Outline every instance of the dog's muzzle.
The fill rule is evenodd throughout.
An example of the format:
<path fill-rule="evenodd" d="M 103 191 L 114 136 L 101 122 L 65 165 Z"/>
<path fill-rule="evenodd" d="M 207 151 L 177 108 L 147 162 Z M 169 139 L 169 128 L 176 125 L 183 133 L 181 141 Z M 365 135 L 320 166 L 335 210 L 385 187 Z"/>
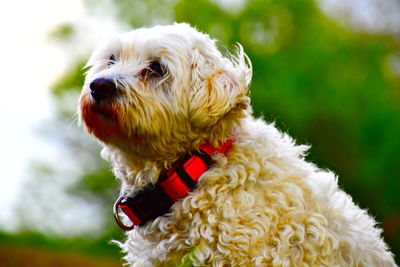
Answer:
<path fill-rule="evenodd" d="M 112 97 L 116 95 L 117 91 L 117 88 L 113 81 L 103 78 L 98 78 L 94 80 L 93 80 L 90 85 L 90 94 L 94 100 L 98 103 L 102 101 Z"/>

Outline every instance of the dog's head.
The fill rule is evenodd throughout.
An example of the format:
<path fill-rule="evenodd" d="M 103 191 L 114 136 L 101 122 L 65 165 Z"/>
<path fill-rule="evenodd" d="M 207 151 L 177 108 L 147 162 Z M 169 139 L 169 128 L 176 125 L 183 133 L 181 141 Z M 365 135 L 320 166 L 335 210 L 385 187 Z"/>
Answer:
<path fill-rule="evenodd" d="M 223 140 L 235 124 L 248 110 L 249 100 L 246 95 L 251 76 L 251 68 L 240 45 L 237 55 L 227 58 L 222 56 L 216 47 L 215 41 L 186 24 L 175 24 L 168 26 L 160 26 L 138 29 L 122 35 L 95 51 L 88 63 L 89 69 L 80 99 L 79 114 L 86 130 L 106 145 L 110 145 L 131 154 L 136 154 L 145 159 L 162 159 L 186 152 L 204 141 L 217 142 Z"/>

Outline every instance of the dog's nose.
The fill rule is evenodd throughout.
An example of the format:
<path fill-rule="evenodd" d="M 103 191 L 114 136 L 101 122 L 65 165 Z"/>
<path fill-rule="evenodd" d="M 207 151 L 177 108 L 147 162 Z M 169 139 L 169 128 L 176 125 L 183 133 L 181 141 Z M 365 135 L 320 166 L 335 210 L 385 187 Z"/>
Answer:
<path fill-rule="evenodd" d="M 115 95 L 117 91 L 116 85 L 110 80 L 103 78 L 96 78 L 96 79 L 92 81 L 89 87 L 90 87 L 90 93 L 93 98 L 96 102 L 99 102 Z"/>

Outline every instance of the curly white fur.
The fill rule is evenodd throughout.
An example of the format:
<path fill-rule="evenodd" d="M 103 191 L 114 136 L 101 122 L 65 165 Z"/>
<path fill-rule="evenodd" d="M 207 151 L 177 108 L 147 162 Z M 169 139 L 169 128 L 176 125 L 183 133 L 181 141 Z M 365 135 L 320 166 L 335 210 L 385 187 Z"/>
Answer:
<path fill-rule="evenodd" d="M 90 67 L 80 100 L 80 115 L 86 130 L 99 139 L 104 148 L 101 155 L 112 163 L 115 175 L 122 181 L 121 193 L 133 195 L 136 191 L 150 183 L 156 183 L 160 172 L 166 169 L 181 156 L 195 150 L 206 141 L 215 145 L 230 138 L 235 140 L 228 154 L 214 154 L 214 166 L 202 175 L 196 189 L 185 198 L 173 205 L 171 212 L 127 233 L 127 239 L 121 246 L 126 254 L 125 259 L 130 266 L 152 266 L 180 264 L 185 256 L 196 266 L 395 266 L 393 258 L 381 236 L 381 231 L 369 215 L 353 203 L 351 197 L 337 187 L 337 178 L 333 173 L 319 169 L 303 159 L 308 146 L 297 146 L 289 136 L 278 131 L 273 125 L 252 117 L 247 93 L 251 77 L 250 63 L 240 46 L 236 55 L 226 58 L 218 51 L 213 40 L 185 23 L 140 29 L 124 34 L 97 50 L 88 63 Z M 114 81 L 118 88 L 118 95 L 102 103 L 96 103 L 90 95 L 89 84 L 97 77 Z M 164 77 L 151 77 L 141 74 L 156 59 L 166 71 Z M 110 64 L 111 54 L 117 59 Z"/>

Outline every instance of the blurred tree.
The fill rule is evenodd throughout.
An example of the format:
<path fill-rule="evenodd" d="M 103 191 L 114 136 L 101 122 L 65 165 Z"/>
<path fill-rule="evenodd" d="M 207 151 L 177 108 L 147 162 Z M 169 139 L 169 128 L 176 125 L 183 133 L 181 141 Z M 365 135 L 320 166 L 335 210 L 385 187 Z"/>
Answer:
<path fill-rule="evenodd" d="M 388 60 L 392 54 L 398 53 L 399 45 L 391 35 L 379 34 L 357 33 L 341 26 L 323 15 L 314 2 L 303 0 L 259 0 L 235 1 L 230 6 L 227 1 L 209 0 L 164 0 L 160 1 L 134 0 L 118 0 L 113 3 L 121 21 L 133 27 L 177 21 L 190 23 L 220 41 L 219 46 L 227 53 L 237 41 L 243 45 L 253 64 L 254 72 L 251 93 L 255 114 L 262 115 L 269 121 L 274 121 L 282 130 L 287 131 L 300 142 L 313 145 L 308 158 L 323 168 L 329 168 L 339 175 L 341 185 L 361 207 L 366 208 L 383 223 L 386 239 L 395 254 L 400 253 L 400 171 L 400 158 L 397 154 L 400 150 L 400 75 L 392 70 Z M 98 167 L 87 171 L 73 188 L 72 193 L 91 198 L 107 207 L 111 207 L 118 186 L 104 163 L 99 163 Z M 84 60 L 78 58 L 76 63 L 54 87 L 54 95 L 59 102 L 72 92 L 77 96 L 83 83 L 82 68 Z M 105 215 L 108 219 L 104 232 L 109 236 L 118 236 L 111 215 Z M 106 1 L 92 1 L 87 1 L 88 9 L 101 7 Z M 65 27 L 58 32 L 58 37 L 73 34 L 73 27 Z M 73 116 L 73 111 L 60 110 L 60 117 L 64 119 Z M 75 143 L 73 147 L 79 151 L 85 149 L 75 139 L 67 141 Z M 100 158 L 96 151 L 91 157 Z"/>

